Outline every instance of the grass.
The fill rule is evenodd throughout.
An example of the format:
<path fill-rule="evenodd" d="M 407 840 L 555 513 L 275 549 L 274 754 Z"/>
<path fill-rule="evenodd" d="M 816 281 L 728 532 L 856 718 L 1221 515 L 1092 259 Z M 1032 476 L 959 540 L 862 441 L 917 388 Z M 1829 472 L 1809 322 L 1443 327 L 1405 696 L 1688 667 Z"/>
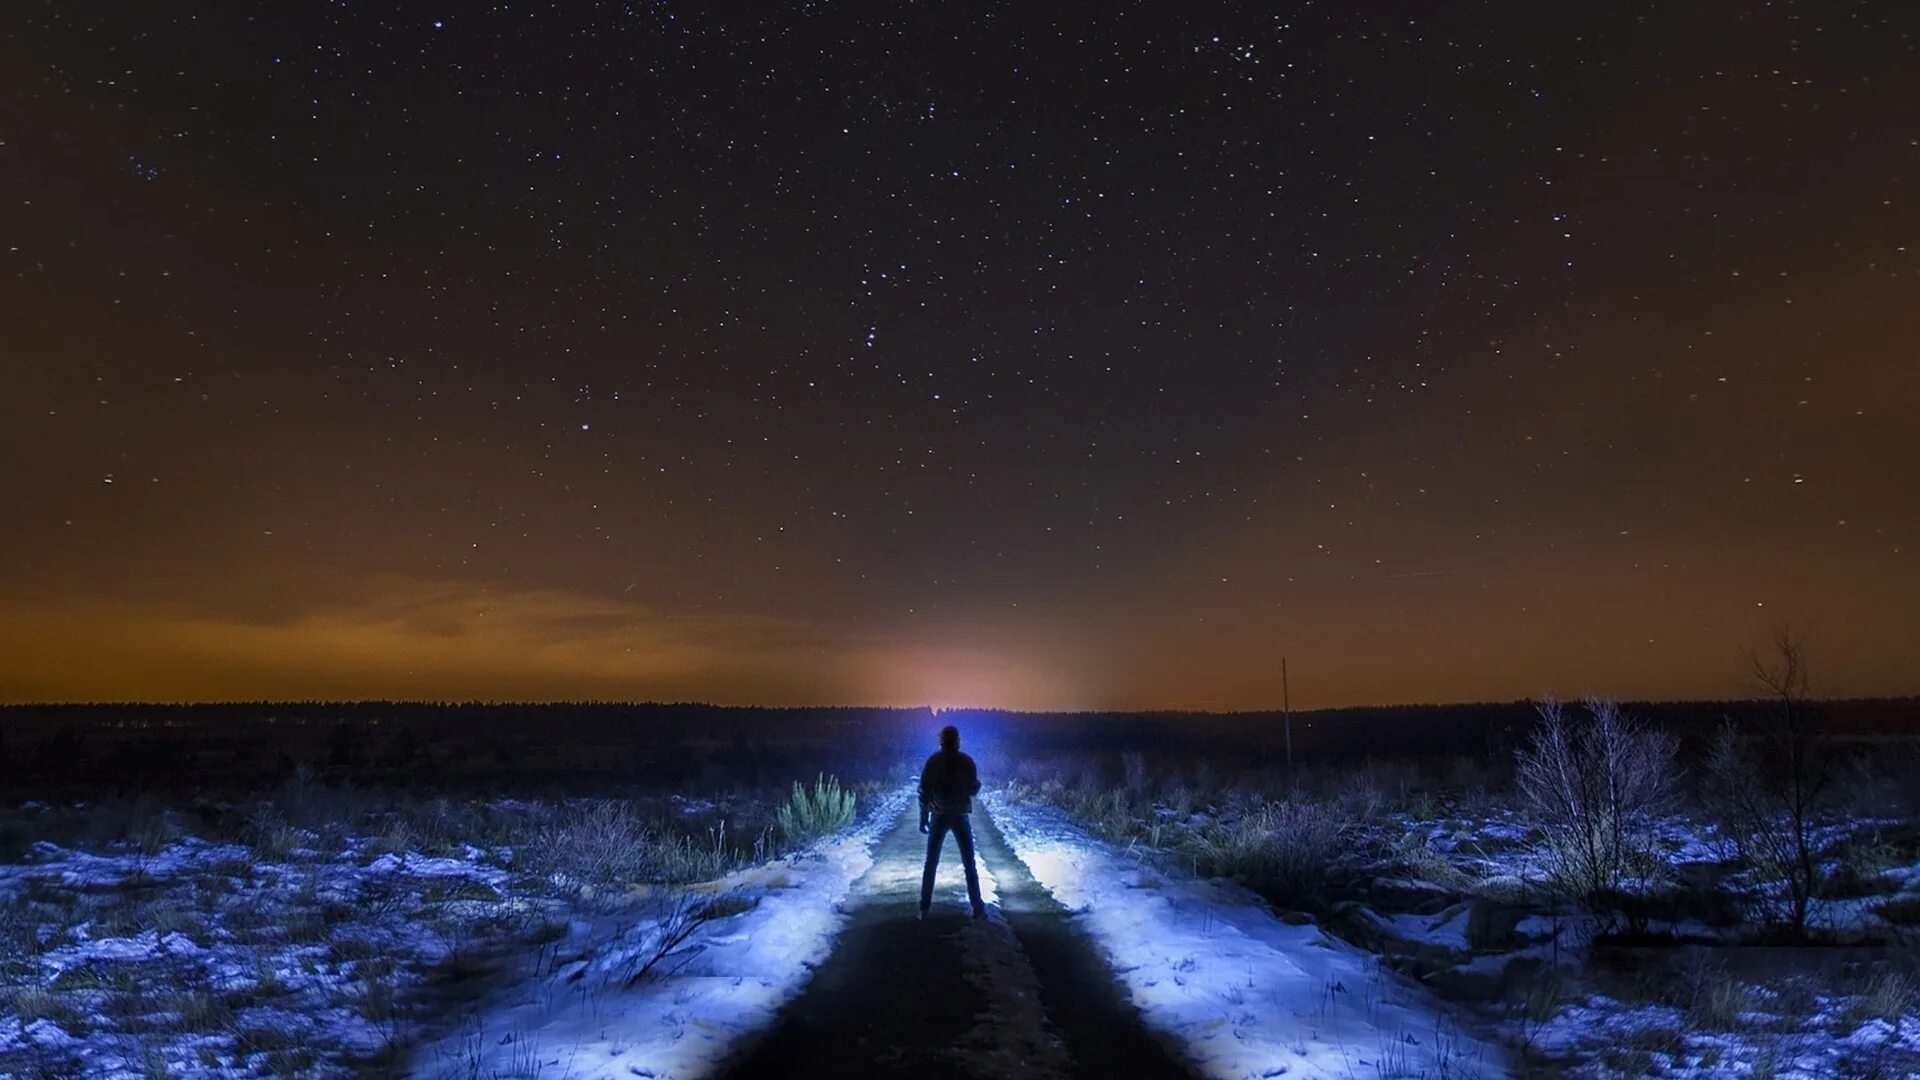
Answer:
<path fill-rule="evenodd" d="M 1538 1024 L 1550 1021 L 1575 1000 L 1565 973 L 1560 968 L 1550 968 L 1541 972 L 1539 976 L 1526 982 L 1524 995 L 1518 1003 L 1518 1011 L 1529 1022 Z"/>
<path fill-rule="evenodd" d="M 8 998 L 8 1009 L 26 1025 L 41 1019 L 50 1020 L 72 1035 L 82 1034 L 87 1029 L 85 1012 L 65 995 L 52 989 L 29 986 L 14 990 Z"/>
<path fill-rule="evenodd" d="M 1191 832 L 1184 849 L 1199 872 L 1242 882 L 1279 905 L 1306 910 L 1322 910 L 1328 901 L 1328 886 L 1335 869 L 1347 861 L 1352 849 L 1350 843 L 1361 821 L 1350 809 L 1338 802 L 1294 796 L 1282 801 L 1259 803 L 1231 823 L 1204 826 Z"/>
<path fill-rule="evenodd" d="M 289 860 L 305 838 L 304 831 L 288 824 L 273 807 L 262 807 L 248 823 L 248 836 L 250 844 L 258 858 L 266 861 L 281 862 Z"/>
<path fill-rule="evenodd" d="M 415 995 L 431 994 L 437 1006 L 487 990 L 506 957 L 562 938 L 581 892 L 551 879 L 591 880 L 611 895 L 629 882 L 676 883 L 711 879 L 773 852 L 773 803 L 743 796 L 711 804 L 646 793 L 620 799 L 489 802 L 401 797 L 312 784 L 308 778 L 255 801 L 183 810 L 145 801 L 108 800 L 85 806 L 28 808 L 0 824 L 9 840 L 19 882 L 0 904 L 0 1014 L 57 1025 L 71 1036 L 108 1038 L 129 1049 L 135 1073 L 184 1075 L 250 1060 L 254 1074 L 304 1076 L 359 1067 L 345 1049 L 311 1045 L 246 1016 L 257 1006 L 348 1009 L 402 1045 L 410 1036 Z M 48 950 L 149 934 L 185 937 L 219 956 L 203 961 L 164 947 L 148 958 L 47 966 L 39 959 Z M 86 1071 L 76 1050 L 22 1045 L 0 1051 L 0 1076 L 70 1076 Z M 466 875 L 354 875 L 353 867 L 387 854 L 448 856 L 473 868 Z M 113 878 L 72 886 L 61 881 L 69 849 L 115 858 Z M 401 924 L 431 928 L 444 949 L 417 948 L 391 930 Z M 724 896 L 702 900 L 703 919 L 737 913 L 741 901 Z M 219 980 L 235 967 L 251 975 L 237 987 Z"/>
<path fill-rule="evenodd" d="M 1369 899 L 1366 885 L 1379 876 L 1410 876 L 1466 898 L 1483 898 L 1535 915 L 1554 912 L 1540 882 L 1544 837 L 1497 778 L 1455 768 L 1461 786 L 1383 766 L 1303 772 L 1291 784 L 1278 769 L 1217 764 L 1210 768 L 1063 754 L 1006 763 L 1008 800 L 1056 804 L 1094 835 L 1183 871 L 1242 881 L 1280 906 L 1325 910 L 1328 899 Z M 1837 995 L 1830 981 L 1783 974 L 1736 978 L 1713 964 L 1635 960 L 1639 977 L 1587 965 L 1583 924 L 1570 923 L 1564 954 L 1540 973 L 1509 986 L 1504 1024 L 1523 1051 L 1551 1031 L 1557 1048 L 1602 1075 L 1639 1075 L 1677 1068 L 1767 1075 L 1781 1042 L 1843 1036 L 1874 1017 L 1915 1030 L 1915 976 L 1888 970 Z M 1877 914 L 1894 926 L 1920 926 L 1920 895 L 1882 896 L 1914 854 L 1899 845 L 1906 832 L 1876 821 L 1834 846 L 1831 892 L 1879 899 Z M 1672 872 L 1664 849 L 1672 843 L 1649 828 L 1644 846 L 1628 849 L 1623 871 L 1644 894 L 1653 919 L 1684 920 L 1717 900 L 1744 896 L 1745 877 Z M 1567 1008 L 1576 1002 L 1606 1019 L 1573 1031 Z M 1858 1075 L 1904 1075 L 1905 1060 Z M 1639 1024 L 1622 1037 L 1613 1025 L 1624 1020 Z"/>
<path fill-rule="evenodd" d="M 1696 996 L 1687 1014 L 1690 1021 L 1697 1029 L 1718 1032 L 1739 1032 L 1754 1027 L 1749 1017 L 1760 1005 L 1760 1000 L 1752 988 L 1737 980 L 1722 976 L 1711 980 Z"/>
<path fill-rule="evenodd" d="M 227 1028 L 232 1020 L 232 1012 L 221 998 L 212 992 L 200 988 L 173 991 L 159 996 L 156 1003 L 159 1010 L 172 1015 L 171 1028 L 182 1033 L 203 1033 Z"/>
<path fill-rule="evenodd" d="M 1097 768 L 1084 762 L 1078 776 L 1069 781 L 1067 768 L 1048 771 L 1029 764 L 1008 787 L 1008 797 L 1015 802 L 1043 800 L 1059 806 L 1095 834 L 1124 845 L 1144 847 L 1175 864 L 1205 876 L 1227 878 L 1246 885 L 1280 906 L 1312 911 L 1327 907 L 1336 875 L 1358 861 L 1361 827 L 1380 810 L 1380 797 L 1366 786 L 1351 785 L 1342 790 L 1318 795 L 1297 790 L 1283 795 L 1215 783 L 1215 773 L 1196 771 L 1193 783 L 1174 779 L 1158 786 L 1133 763 L 1122 786 L 1106 787 Z"/>
<path fill-rule="evenodd" d="M 125 992 L 138 988 L 138 977 L 133 965 L 104 962 L 93 962 L 65 968 L 47 984 L 47 988 L 56 993 L 66 993 L 87 990 L 116 991 Z"/>
<path fill-rule="evenodd" d="M 371 862 L 386 854 L 404 855 L 410 851 L 418 850 L 420 838 L 408 821 L 400 817 L 394 817 L 363 849 L 364 861 Z"/>
<path fill-rule="evenodd" d="M 1911 975 L 1898 971 L 1884 968 L 1871 973 L 1858 993 L 1849 998 L 1840 1013 L 1840 1024 L 1849 1031 L 1871 1020 L 1882 1020 L 1898 1026 L 1907 1015 L 1920 1014 L 1920 986 Z"/>

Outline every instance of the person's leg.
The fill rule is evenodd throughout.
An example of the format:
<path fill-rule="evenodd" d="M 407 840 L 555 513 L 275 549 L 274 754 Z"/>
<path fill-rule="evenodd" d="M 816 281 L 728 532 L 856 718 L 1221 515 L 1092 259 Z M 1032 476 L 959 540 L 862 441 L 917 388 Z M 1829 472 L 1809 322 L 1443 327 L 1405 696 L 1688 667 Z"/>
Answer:
<path fill-rule="evenodd" d="M 945 815 L 935 814 L 931 817 L 927 850 L 924 865 L 919 909 L 924 915 L 930 907 L 941 849 L 949 824 Z"/>
<path fill-rule="evenodd" d="M 984 912 L 984 905 L 980 890 L 970 818 L 964 815 L 956 816 L 952 827 L 963 862 L 965 878 L 973 913 L 977 916 Z"/>

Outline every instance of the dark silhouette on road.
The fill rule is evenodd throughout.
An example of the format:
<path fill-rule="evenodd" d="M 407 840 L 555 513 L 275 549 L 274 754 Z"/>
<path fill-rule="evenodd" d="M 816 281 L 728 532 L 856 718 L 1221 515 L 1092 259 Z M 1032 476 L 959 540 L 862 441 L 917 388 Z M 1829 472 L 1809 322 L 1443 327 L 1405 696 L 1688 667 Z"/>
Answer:
<path fill-rule="evenodd" d="M 919 786 L 920 830 L 929 836 L 922 880 L 919 911 L 923 920 L 929 912 L 942 845 L 948 832 L 953 834 L 961 855 L 973 916 L 979 918 L 985 915 L 976 866 L 974 841 L 970 818 L 971 800 L 981 787 L 974 759 L 959 750 L 959 731 L 949 724 L 940 731 L 940 748 L 924 765 Z"/>

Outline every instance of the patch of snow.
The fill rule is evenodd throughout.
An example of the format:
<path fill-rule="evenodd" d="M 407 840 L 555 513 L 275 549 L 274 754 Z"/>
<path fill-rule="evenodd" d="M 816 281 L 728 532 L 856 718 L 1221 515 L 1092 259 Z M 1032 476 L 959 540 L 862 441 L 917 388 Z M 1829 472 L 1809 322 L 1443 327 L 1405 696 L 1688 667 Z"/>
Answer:
<path fill-rule="evenodd" d="M 662 931 L 662 919 L 614 915 L 579 921 L 553 955 L 570 959 L 556 970 L 530 979 L 477 1012 L 462 1029 L 415 1054 L 412 1074 L 425 1076 L 516 1075 L 552 1067 L 577 1080 L 605 1077 L 687 1080 L 712 1073 L 739 1039 L 769 1026 L 778 1008 L 802 989 L 845 922 L 841 907 L 852 883 L 872 866 L 871 847 L 904 811 L 911 792 L 903 788 L 888 795 L 857 827 L 789 858 L 740 871 L 696 889 L 739 912 L 704 924 L 665 967 L 666 972 L 629 984 L 631 974 L 655 950 Z"/>
<path fill-rule="evenodd" d="M 1283 922 L 1256 896 L 1236 886 L 1148 871 L 1135 860 L 1084 832 L 1054 807 L 1011 803 L 998 791 L 986 799 L 1003 836 L 1042 885 L 1073 912 L 1106 954 L 1149 1025 L 1177 1039 L 1205 1075 L 1226 1080 L 1276 1076 L 1344 1078 L 1361 1075 L 1467 1074 L 1478 1068 L 1502 1073 L 1504 1057 L 1493 1046 L 1461 1030 L 1451 1013 L 1427 992 L 1383 970 L 1377 960 L 1314 929 Z"/>

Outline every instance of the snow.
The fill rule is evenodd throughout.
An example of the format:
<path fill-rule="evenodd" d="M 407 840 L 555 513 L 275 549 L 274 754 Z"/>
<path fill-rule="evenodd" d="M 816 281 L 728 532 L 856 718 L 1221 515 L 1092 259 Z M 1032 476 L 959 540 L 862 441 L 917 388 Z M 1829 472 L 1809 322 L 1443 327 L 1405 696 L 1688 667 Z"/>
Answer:
<path fill-rule="evenodd" d="M 1700 1080 L 1731 1075 L 1768 1075 L 1784 1080 L 1811 1080 L 1848 1075 L 1875 1075 L 1864 1063 L 1880 1062 L 1880 1075 L 1915 1075 L 1899 1067 L 1920 1051 L 1920 1027 L 1905 1022 L 1897 1028 L 1883 1019 L 1871 1019 L 1838 1034 L 1818 1028 L 1761 1035 L 1757 1046 L 1753 1032 L 1698 1031 L 1678 1008 L 1660 1005 L 1633 1005 L 1598 994 L 1566 1009 L 1536 1031 L 1532 1043 L 1537 1051 L 1570 1059 L 1565 1076 L 1601 1078 L 1619 1075 L 1619 1066 L 1606 1062 L 1607 1051 L 1638 1047 L 1650 1069 L 1662 1075 Z M 1770 1018 L 1762 1012 L 1742 1017 L 1742 1025 L 1762 1030 Z"/>
<path fill-rule="evenodd" d="M 479 1010 L 462 1028 L 414 1055 L 413 1072 L 423 1076 L 521 1075 L 550 1067 L 575 1080 L 609 1077 L 686 1080 L 711 1074 L 740 1040 L 769 1026 L 777 1009 L 801 990 L 827 954 L 845 919 L 841 908 L 852 884 L 872 866 L 871 847 L 904 811 L 910 793 L 904 788 L 879 801 L 859 826 L 795 856 L 734 873 L 695 890 L 736 913 L 706 923 L 661 967 L 665 972 L 632 983 L 633 971 L 656 951 L 662 932 L 672 925 L 669 906 L 579 920 L 553 954 L 557 969 L 532 975 Z"/>
<path fill-rule="evenodd" d="M 986 798 L 999 830 L 1038 881 L 1071 911 L 1102 948 L 1149 1025 L 1176 1040 L 1206 1076 L 1216 1078 L 1459 1075 L 1505 1072 L 1501 1052 L 1464 1030 L 1439 1001 L 1381 968 L 1377 960 L 1308 926 L 1282 922 L 1252 893 L 1224 883 L 1177 877 L 1144 865 L 1080 829 L 1054 807 L 1012 803 L 997 791 Z"/>
<path fill-rule="evenodd" d="M 84 851 L 41 840 L 0 873 L 0 1071 L 135 1079 L 164 1065 L 169 1074 L 235 1078 L 295 1066 L 314 1076 L 345 1076 L 425 1035 L 429 1052 L 416 1055 L 417 1074 L 516 1075 L 564 1059 L 575 1076 L 696 1076 L 711 1069 L 740 1037 L 763 1027 L 824 957 L 844 920 L 837 906 L 866 867 L 875 834 L 900 818 L 908 796 L 905 789 L 877 802 L 857 829 L 787 858 L 684 889 L 636 889 L 631 903 L 584 912 L 511 871 L 512 851 L 453 842 L 428 851 L 390 849 L 394 837 L 289 829 L 293 842 L 270 855 L 256 847 L 183 836 L 148 854 L 123 841 Z M 488 964 L 496 947 L 511 949 L 508 990 L 474 1011 L 457 1033 L 426 1008 L 440 965 L 468 953 Z M 714 910 L 647 980 L 631 979 L 690 905 Z M 252 1032 L 286 1043 L 289 1058 L 276 1066 Z M 668 804 L 682 817 L 714 803 L 682 798 Z M 545 926 L 561 937 L 533 940 Z"/>
<path fill-rule="evenodd" d="M 347 1075 L 432 1026 L 413 1062 L 416 1076 L 529 1075 L 703 1077 L 767 1025 L 833 947 L 854 882 L 867 874 L 866 889 L 914 891 L 918 857 L 873 865 L 872 843 L 905 811 L 907 792 L 876 800 L 856 830 L 792 856 L 689 888 L 692 896 L 724 905 L 652 978 L 627 984 L 669 925 L 677 890 L 652 892 L 625 909 L 585 914 L 511 871 L 513 851 L 445 838 L 428 851 L 393 849 L 393 837 L 302 831 L 291 852 L 183 836 L 148 854 L 125 842 L 87 851 L 40 840 L 0 871 L 0 1072 L 138 1078 L 163 1061 L 172 1075 L 241 1076 L 270 1072 L 268 1051 L 250 1048 L 244 1032 L 272 1032 L 305 1053 L 313 1076 Z M 1008 804 L 999 794 L 987 801 L 1013 850 L 1104 950 L 1149 1024 L 1184 1048 L 1208 1076 L 1220 1078 L 1501 1074 L 1503 1057 L 1422 990 L 1310 925 L 1289 925 L 1246 890 L 1157 868 L 1090 835 L 1053 807 Z M 1470 957 L 1450 970 L 1498 974 L 1517 956 L 1566 965 L 1565 1007 L 1543 1022 L 1506 1017 L 1500 1029 L 1574 1076 L 1604 1076 L 1629 1059 L 1672 1076 L 1737 1075 L 1765 1064 L 1783 1077 L 1826 1077 L 1880 1061 L 1891 1076 L 1920 1062 L 1920 1014 L 1875 1019 L 1859 982 L 1818 985 L 1818 1004 L 1788 1005 L 1772 975 L 1748 986 L 1754 1008 L 1721 1032 L 1659 997 L 1577 978 L 1582 952 L 1562 921 L 1531 912 L 1519 921 L 1519 949 L 1479 955 L 1467 947 L 1465 909 L 1454 903 L 1433 914 L 1361 909 L 1406 953 Z M 1018 942 L 1002 920 L 989 919 L 958 930 L 964 972 L 985 1002 L 966 1048 L 999 1075 L 1043 1080 L 1070 1071 Z M 1390 844 L 1411 835 L 1466 880 L 1526 882 L 1540 873 L 1524 821 L 1497 808 L 1438 819 L 1392 815 L 1377 823 Z M 459 1022 L 413 1008 L 440 962 L 484 944 L 484 934 L 524 934 L 547 926 L 546 935 L 498 942 L 518 950 L 506 987 Z M 1908 851 L 1878 872 L 1883 892 L 1815 903 L 1816 925 L 1854 926 L 1878 921 L 1873 906 L 1920 894 L 1920 869 Z M 1709 826 L 1676 817 L 1658 823 L 1662 851 L 1675 863 L 1721 859 L 1724 845 Z M 937 882 L 942 906 L 966 903 L 957 859 L 950 848 Z M 186 997 L 217 1003 L 230 1014 L 175 1025 Z M 718 804 L 674 796 L 663 803 L 684 816 Z M 991 905 L 997 892 L 991 865 L 981 863 L 982 890 Z M 402 1003 L 398 1012 L 367 1004 L 377 990 Z"/>

